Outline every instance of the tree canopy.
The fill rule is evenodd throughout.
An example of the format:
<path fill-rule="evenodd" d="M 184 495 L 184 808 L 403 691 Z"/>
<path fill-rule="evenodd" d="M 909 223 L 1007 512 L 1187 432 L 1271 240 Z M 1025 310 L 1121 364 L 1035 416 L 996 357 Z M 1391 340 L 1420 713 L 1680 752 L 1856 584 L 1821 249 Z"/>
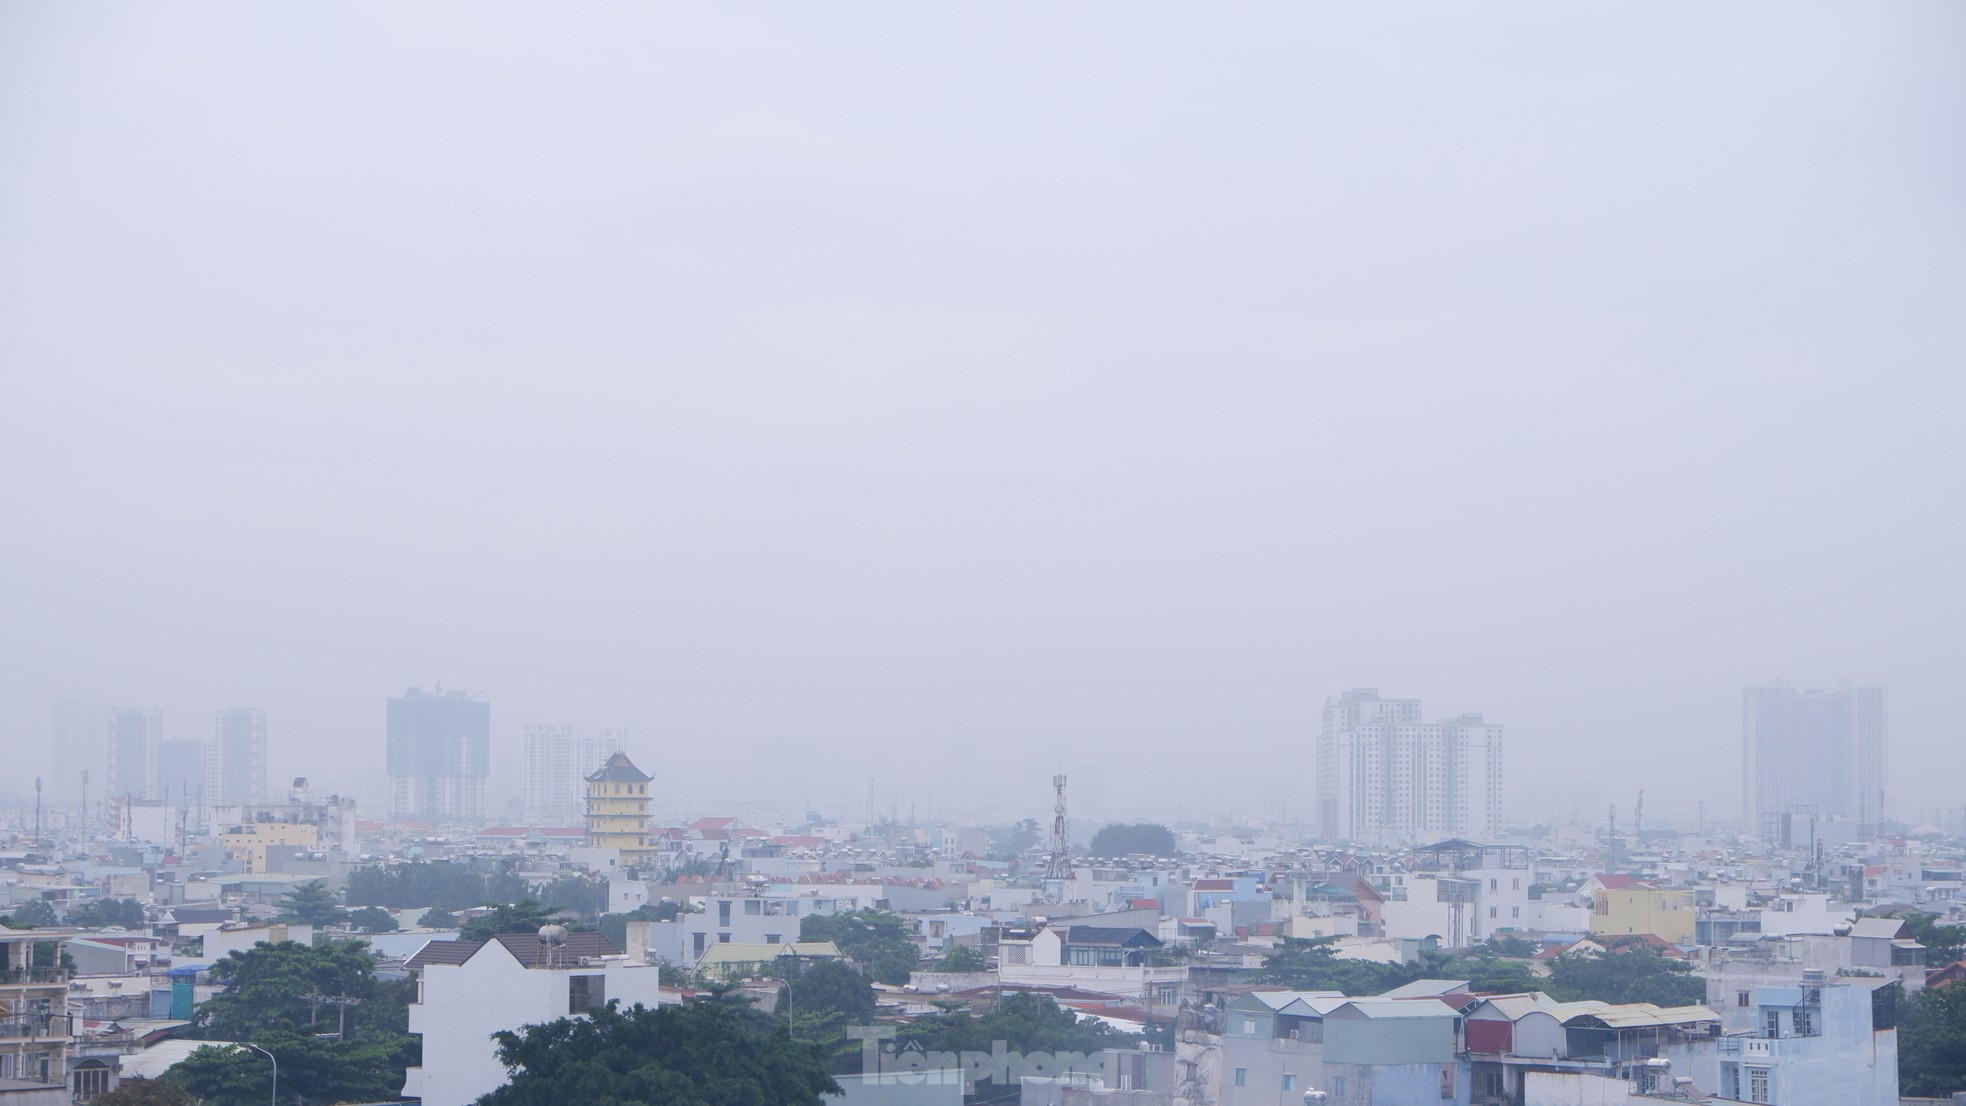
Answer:
<path fill-rule="evenodd" d="M 333 892 L 320 879 L 295 887 L 275 905 L 281 910 L 280 921 L 300 921 L 319 928 L 345 921 L 348 916 Z"/>
<path fill-rule="evenodd" d="M 25 927 L 34 928 L 53 926 L 57 924 L 59 919 L 51 906 L 43 900 L 32 899 L 16 907 L 11 914 L 11 918 Z"/>
<path fill-rule="evenodd" d="M 485 941 L 500 933 L 535 933 L 550 922 L 557 909 L 533 899 L 527 899 L 518 903 L 499 906 L 489 913 L 466 922 L 460 930 L 460 939 L 468 941 Z"/>
<path fill-rule="evenodd" d="M 1335 936 L 1310 939 L 1286 938 L 1265 961 L 1262 981 L 1288 987 L 1294 990 L 1334 990 L 1349 995 L 1374 995 L 1421 977 L 1421 970 L 1417 965 L 1395 964 L 1340 958 L 1335 955 Z"/>
<path fill-rule="evenodd" d="M 181 1085 L 167 1081 L 133 1077 L 122 1080 L 116 1090 L 89 1100 L 94 1106 L 198 1106 L 198 1099 Z"/>
<path fill-rule="evenodd" d="M 844 953 L 866 967 L 876 981 L 892 985 L 905 984 L 920 962 L 919 949 L 909 935 L 906 921 L 890 912 L 868 909 L 827 915 L 806 915 L 801 920 L 800 941 L 831 941 Z"/>
<path fill-rule="evenodd" d="M 528 896 L 524 879 L 507 870 L 487 873 L 462 864 L 416 861 L 384 867 L 376 864 L 351 871 L 344 892 L 349 906 L 380 906 L 398 909 L 424 907 L 435 907 L 453 911 L 489 903 L 515 902 Z"/>
<path fill-rule="evenodd" d="M 1943 1098 L 1966 1089 L 1966 985 L 1951 984 L 1919 990 L 1905 1003 L 1899 1024 L 1898 1056 L 1901 1094 L 1906 1097 Z"/>
<path fill-rule="evenodd" d="M 387 911 L 378 907 L 364 907 L 350 913 L 348 920 L 350 927 L 361 932 L 371 933 L 392 932 L 398 928 L 397 920 Z"/>
<path fill-rule="evenodd" d="M 1092 855 L 1112 857 L 1134 855 L 1170 857 L 1176 854 L 1176 842 L 1173 834 L 1165 825 L 1146 823 L 1132 824 L 1110 824 L 1100 829 L 1093 837 L 1090 847 Z"/>
<path fill-rule="evenodd" d="M 1956 962 L 1966 955 L 1966 925 L 1942 925 L 1938 915 L 1916 912 L 1907 915 L 1904 921 L 1912 936 L 1926 947 L 1926 965 L 1934 969 Z"/>
<path fill-rule="evenodd" d="M 1600 955 L 1572 955 L 1560 957 L 1552 964 L 1549 980 L 1549 992 L 1561 1001 L 1597 1000 L 1609 1003 L 1651 1003 L 1662 1006 L 1700 1005 L 1706 1001 L 1705 978 L 1693 973 L 1690 965 L 1682 961 L 1670 960 L 1646 948 L 1614 949 Z"/>
<path fill-rule="evenodd" d="M 1106 1048 L 1135 1048 L 1139 1038 L 1091 1018 L 1082 1019 L 1072 1010 L 1059 1006 L 1051 996 L 1017 991 L 1005 996 L 991 1012 L 980 1017 L 963 1010 L 919 1017 L 900 1032 L 908 1047 L 926 1052 L 992 1051 L 993 1043 L 1001 1040 L 1010 1052 L 1027 1054 L 1076 1052 L 1090 1056 Z M 977 1099 L 984 1100 L 993 1097 L 984 1093 L 993 1080 L 979 1080 Z"/>
<path fill-rule="evenodd" d="M 211 1106 L 255 1106 L 266 1101 L 272 1067 L 262 1055 L 230 1044 L 245 1040 L 267 1050 L 279 1059 L 281 1091 L 315 1103 L 391 1099 L 400 1091 L 404 1069 L 419 1062 L 419 1041 L 407 1033 L 407 1008 L 415 993 L 412 981 L 378 982 L 365 942 L 354 941 L 306 945 L 289 941 L 233 952 L 212 966 L 213 979 L 228 986 L 199 1008 L 196 1031 L 214 1045 L 196 1051 L 165 1076 Z M 346 1035 L 335 1037 L 344 1023 L 336 1006 L 308 999 L 310 995 L 353 998 L 358 1001 L 346 1011 Z"/>
<path fill-rule="evenodd" d="M 145 911 L 141 903 L 134 899 L 98 899 L 85 904 L 70 913 L 68 920 L 70 925 L 85 928 L 121 927 L 127 929 L 140 929 L 146 925 Z"/>
<path fill-rule="evenodd" d="M 825 1068 L 820 1047 L 791 1039 L 775 1019 L 729 1001 L 697 1000 L 678 1006 L 621 1008 L 612 1003 L 579 1019 L 566 1018 L 495 1035 L 499 1058 L 511 1072 L 510 1082 L 479 1099 L 479 1106 L 559 1106 L 577 1101 L 585 1106 L 822 1106 L 822 1096 L 841 1092 Z"/>
<path fill-rule="evenodd" d="M 981 951 L 971 945 L 946 945 L 937 965 L 937 971 L 952 973 L 969 973 L 985 971 L 988 967 L 988 961 Z"/>

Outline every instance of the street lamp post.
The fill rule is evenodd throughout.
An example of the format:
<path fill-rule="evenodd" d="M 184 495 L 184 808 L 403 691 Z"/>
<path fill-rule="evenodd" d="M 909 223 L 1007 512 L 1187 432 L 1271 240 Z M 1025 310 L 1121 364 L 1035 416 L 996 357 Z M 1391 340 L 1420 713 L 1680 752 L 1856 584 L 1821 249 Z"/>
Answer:
<path fill-rule="evenodd" d="M 278 1066 L 277 1059 L 270 1051 L 247 1042 L 240 1041 L 234 1043 L 261 1053 L 267 1056 L 272 1065 L 272 1088 L 269 1100 L 270 1106 L 277 1106 L 278 1098 L 277 1086 L 278 1074 Z"/>

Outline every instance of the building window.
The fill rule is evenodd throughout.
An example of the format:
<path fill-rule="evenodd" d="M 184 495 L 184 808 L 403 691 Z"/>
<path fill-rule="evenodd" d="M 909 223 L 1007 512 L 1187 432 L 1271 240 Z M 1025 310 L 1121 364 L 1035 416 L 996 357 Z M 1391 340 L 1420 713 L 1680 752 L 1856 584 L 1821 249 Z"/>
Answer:
<path fill-rule="evenodd" d="M 1246 1068 L 1236 1067 L 1233 1073 L 1233 1081 L 1234 1085 L 1240 1087 L 1246 1085 L 1247 1076 L 1247 1072 Z"/>
<path fill-rule="evenodd" d="M 706 945 L 706 934 L 702 932 L 697 932 L 692 935 L 693 939 L 693 950 L 695 955 L 699 957 L 704 953 Z"/>
<path fill-rule="evenodd" d="M 1751 1068 L 1750 1073 L 1748 1101 L 1756 1103 L 1769 1103 L 1769 1073 L 1767 1069 L 1761 1068 Z"/>
<path fill-rule="evenodd" d="M 1294 1085 L 1294 1074 L 1290 1073 L 1284 1073 L 1282 1077 L 1282 1084 L 1281 1089 L 1285 1092 L 1293 1091 Z"/>
<path fill-rule="evenodd" d="M 1498 917 L 1498 908 L 1491 905 L 1489 918 L 1494 919 Z"/>
<path fill-rule="evenodd" d="M 772 945 L 777 945 L 781 943 L 782 934 L 765 934 L 765 943 Z"/>
<path fill-rule="evenodd" d="M 1256 1019 L 1251 1017 L 1244 1017 L 1242 1020 L 1242 1031 L 1244 1035 L 1253 1036 L 1256 1034 Z"/>
<path fill-rule="evenodd" d="M 569 978 L 569 1014 L 581 1014 L 593 1007 L 605 1005 L 605 975 L 576 975 Z"/>
<path fill-rule="evenodd" d="M 1778 1038 L 1780 1034 L 1780 1015 L 1778 1010 L 1770 1009 L 1765 1012 L 1765 1038 Z"/>
<path fill-rule="evenodd" d="M 1739 991 L 1737 994 L 1737 1008 L 1746 1008 L 1752 1005 L 1752 993 L 1749 991 Z"/>
<path fill-rule="evenodd" d="M 1798 1036 L 1813 1036 L 1812 1019 L 1810 1011 L 1798 1007 L 1793 1013 L 1794 1033 Z"/>
<path fill-rule="evenodd" d="M 731 903 L 727 900 L 719 902 L 719 926 L 730 926 L 732 915 Z"/>

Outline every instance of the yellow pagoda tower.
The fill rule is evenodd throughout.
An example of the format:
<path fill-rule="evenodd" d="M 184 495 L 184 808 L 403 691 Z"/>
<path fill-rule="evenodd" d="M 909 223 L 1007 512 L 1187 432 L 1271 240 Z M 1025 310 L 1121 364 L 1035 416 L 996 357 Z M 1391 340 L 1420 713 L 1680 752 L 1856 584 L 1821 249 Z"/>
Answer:
<path fill-rule="evenodd" d="M 624 752 L 617 751 L 596 771 L 586 776 L 587 791 L 585 820 L 588 846 L 596 848 L 619 850 L 625 865 L 647 860 L 656 852 L 649 831 L 650 805 L 649 785 L 651 778 L 636 767 Z"/>

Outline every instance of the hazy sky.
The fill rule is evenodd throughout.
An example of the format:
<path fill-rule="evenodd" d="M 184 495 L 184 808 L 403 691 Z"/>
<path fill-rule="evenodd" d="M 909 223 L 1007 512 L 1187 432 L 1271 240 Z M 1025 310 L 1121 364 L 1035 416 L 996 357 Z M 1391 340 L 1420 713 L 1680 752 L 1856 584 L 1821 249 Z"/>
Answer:
<path fill-rule="evenodd" d="M 677 808 L 747 797 L 832 804 L 992 804 L 1043 816 L 1052 771 L 1075 772 L 1087 814 L 1309 811 L 1312 734 L 1323 698 L 1363 684 L 1506 725 L 1514 810 L 1538 818 L 1647 791 L 1648 812 L 1736 811 L 1742 684 L 1865 678 L 1891 687 L 1893 807 L 1903 817 L 1958 799 L 1966 482 L 1966 6 L 1940 3 L 1188 5 L 7 4 L 0 14 L 0 791 L 32 789 L 60 696 L 162 707 L 172 736 L 207 736 L 215 706 L 268 707 L 276 768 L 358 788 L 380 773 L 384 698 L 414 684 L 489 690 L 499 742 L 536 719 L 623 726 Z"/>

